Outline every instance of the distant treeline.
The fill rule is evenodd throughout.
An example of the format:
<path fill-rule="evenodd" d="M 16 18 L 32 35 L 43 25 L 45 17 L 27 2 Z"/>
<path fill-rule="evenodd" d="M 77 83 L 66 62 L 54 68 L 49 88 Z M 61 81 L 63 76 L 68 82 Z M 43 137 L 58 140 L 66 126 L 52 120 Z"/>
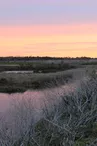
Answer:
<path fill-rule="evenodd" d="M 34 57 L 30 56 L 20 57 L 16 57 L 10 56 L 8 57 L 0 57 L 0 61 L 27 61 L 40 60 L 84 60 L 97 59 L 97 58 L 85 57 L 75 57 L 77 58 L 69 57 L 47 57 L 49 56 L 43 57 L 38 57 L 40 56 Z"/>

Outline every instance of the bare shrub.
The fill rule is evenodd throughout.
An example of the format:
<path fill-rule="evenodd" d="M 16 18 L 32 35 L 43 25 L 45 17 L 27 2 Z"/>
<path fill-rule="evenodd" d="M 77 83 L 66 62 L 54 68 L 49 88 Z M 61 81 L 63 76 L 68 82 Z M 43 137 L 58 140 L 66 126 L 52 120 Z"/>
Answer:
<path fill-rule="evenodd" d="M 61 146 L 73 146 L 77 140 L 84 138 L 87 138 L 91 136 L 94 123 L 97 121 L 97 80 L 94 80 L 94 78 L 90 78 L 87 80 L 81 81 L 79 88 L 78 86 L 75 92 L 71 92 L 70 94 L 62 96 L 61 98 L 62 100 L 51 109 L 50 109 L 46 107 L 46 110 L 44 110 L 45 115 L 43 119 L 39 123 L 38 132 L 41 133 L 37 136 L 37 139 L 39 135 L 39 139 L 41 136 L 41 140 L 39 142 L 40 145 L 43 146 L 54 146 L 52 145 Z"/>
<path fill-rule="evenodd" d="M 62 90 L 63 94 L 56 92 L 56 94 L 44 94 L 46 95 L 46 99 L 43 107 L 41 107 L 42 111 L 42 115 L 41 113 L 40 116 L 36 121 L 35 116 L 36 115 L 37 115 L 39 111 L 35 110 L 33 107 L 33 103 L 32 99 L 27 99 L 16 100 L 13 105 L 13 106 L 8 112 L 8 118 L 2 118 L 0 122 L 0 145 L 3 146 L 81 146 L 79 140 L 80 142 L 83 138 L 84 139 L 92 137 L 93 129 L 94 126 L 97 121 L 97 79 L 92 77 L 80 81 L 80 85 L 77 86 L 75 90 L 70 90 L 72 91 L 67 94 Z M 96 141 L 96 140 L 95 136 L 92 141 L 88 141 L 88 145 L 94 145 Z M 87 142 L 83 144 L 87 145 Z M 52 97 L 55 96 L 54 98 Z"/>

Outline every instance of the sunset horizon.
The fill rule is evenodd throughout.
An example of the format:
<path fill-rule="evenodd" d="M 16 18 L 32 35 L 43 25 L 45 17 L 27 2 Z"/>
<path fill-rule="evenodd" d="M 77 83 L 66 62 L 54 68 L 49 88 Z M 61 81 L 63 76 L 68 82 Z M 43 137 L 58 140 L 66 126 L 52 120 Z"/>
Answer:
<path fill-rule="evenodd" d="M 65 57 L 63 56 L 70 57 L 76 57 L 87 56 L 95 58 L 97 57 L 97 20 L 96 16 L 97 12 L 96 7 L 97 1 L 91 2 L 91 0 L 87 1 L 87 0 L 83 1 L 79 0 L 79 1 L 73 0 L 65 1 L 61 0 L 60 3 L 58 0 L 50 1 L 39 0 L 33 1 L 35 0 L 29 1 L 20 1 L 22 2 L 9 0 L 10 1 L 5 3 L 5 1 L 1 3 L 0 8 L 2 13 L 0 15 L 0 56 L 46 56 Z"/>
<path fill-rule="evenodd" d="M 0 4 L 0 146 L 88 146 L 97 146 L 97 0 L 3 0 Z"/>

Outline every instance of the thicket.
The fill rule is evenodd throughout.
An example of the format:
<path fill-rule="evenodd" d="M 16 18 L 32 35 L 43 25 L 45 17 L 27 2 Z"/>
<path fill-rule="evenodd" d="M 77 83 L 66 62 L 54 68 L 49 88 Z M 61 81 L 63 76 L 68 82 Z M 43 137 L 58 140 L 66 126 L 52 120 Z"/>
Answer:
<path fill-rule="evenodd" d="M 52 104 L 50 98 L 47 94 L 45 98 L 47 101 L 44 102 L 44 106 L 42 108 L 41 106 L 41 111 L 36 110 L 33 106 L 33 101 L 32 99 L 28 100 L 27 98 L 16 102 L 14 102 L 13 107 L 10 112 L 10 114 L 7 113 L 8 117 L 9 118 L 2 119 L 4 118 L 1 118 L 0 125 L 0 146 L 93 146 L 97 145 L 97 79 L 96 74 L 93 73 L 90 77 L 81 81 L 80 80 L 80 85 L 79 85 L 72 91 L 68 93 L 69 94 L 64 93 L 61 95 L 59 95 L 59 98 L 54 97 L 54 100 Z"/>

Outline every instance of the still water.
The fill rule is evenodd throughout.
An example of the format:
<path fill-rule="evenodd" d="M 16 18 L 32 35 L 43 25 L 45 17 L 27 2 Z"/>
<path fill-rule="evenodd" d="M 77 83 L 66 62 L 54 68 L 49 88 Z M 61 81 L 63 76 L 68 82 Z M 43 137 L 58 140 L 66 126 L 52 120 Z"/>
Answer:
<path fill-rule="evenodd" d="M 33 90 L 29 91 L 29 90 L 23 93 L 16 93 L 12 94 L 0 93 L 0 113 L 2 113 L 6 111 L 10 108 L 11 108 L 11 106 L 18 104 L 18 105 L 22 102 L 24 104 L 28 104 L 28 103 L 32 104 L 33 107 L 37 109 L 44 108 L 42 107 L 46 104 L 50 104 L 50 105 L 56 102 L 57 100 L 57 103 L 59 99 L 60 100 L 59 98 L 63 96 L 61 95 L 67 94 L 76 88 L 75 84 L 69 84 L 67 85 L 55 88 L 48 89 L 42 90 Z"/>
<path fill-rule="evenodd" d="M 0 93 L 0 112 L 4 112 L 13 104 L 17 101 L 19 102 L 20 101 L 26 98 L 27 99 L 33 99 L 34 104 L 33 102 L 34 106 L 35 105 L 37 101 L 38 104 L 39 98 L 41 98 L 43 96 L 42 92 L 38 91 L 27 91 L 23 93 L 16 93 L 12 94 Z"/>

